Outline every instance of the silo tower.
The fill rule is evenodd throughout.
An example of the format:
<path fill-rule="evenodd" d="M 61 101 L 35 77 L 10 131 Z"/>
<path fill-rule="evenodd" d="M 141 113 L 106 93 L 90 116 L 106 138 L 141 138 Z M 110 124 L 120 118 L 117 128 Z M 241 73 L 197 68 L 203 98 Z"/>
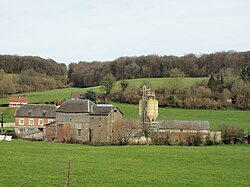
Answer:
<path fill-rule="evenodd" d="M 151 127 L 156 121 L 157 116 L 158 118 L 158 102 L 155 97 L 155 93 L 150 91 L 150 89 L 146 89 L 148 88 L 144 85 L 142 89 L 142 98 L 139 102 L 139 114 L 144 133 L 146 138 L 148 138 L 148 135 Z"/>

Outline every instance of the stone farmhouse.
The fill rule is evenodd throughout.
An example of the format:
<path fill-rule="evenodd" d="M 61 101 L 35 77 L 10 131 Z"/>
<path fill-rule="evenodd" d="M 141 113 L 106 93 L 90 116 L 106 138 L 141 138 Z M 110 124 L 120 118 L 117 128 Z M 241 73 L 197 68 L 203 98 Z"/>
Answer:
<path fill-rule="evenodd" d="M 9 97 L 8 101 L 9 99 L 9 107 L 20 107 L 26 104 L 28 104 L 28 102 L 27 98 L 19 97 Z"/>
<path fill-rule="evenodd" d="M 101 105 L 96 104 L 87 99 L 79 99 L 77 100 L 67 100 L 57 109 L 56 114 L 56 122 L 51 124 L 46 125 L 45 132 L 45 140 L 50 141 L 55 141 L 62 142 L 71 140 L 93 144 L 110 144 L 112 140 L 112 124 L 117 120 L 122 119 L 123 115 L 121 111 L 116 107 L 112 105 L 103 104 Z"/>

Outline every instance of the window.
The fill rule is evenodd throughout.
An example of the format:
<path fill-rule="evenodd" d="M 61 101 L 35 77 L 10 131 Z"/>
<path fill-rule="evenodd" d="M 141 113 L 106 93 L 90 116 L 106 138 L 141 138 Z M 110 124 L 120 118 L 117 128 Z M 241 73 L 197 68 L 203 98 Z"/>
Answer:
<path fill-rule="evenodd" d="M 24 120 L 25 119 L 21 118 L 19 120 L 19 125 L 24 125 Z"/>
<path fill-rule="evenodd" d="M 34 132 L 35 129 L 33 128 L 28 128 L 29 133 L 30 132 Z"/>
<path fill-rule="evenodd" d="M 54 121 L 53 119 L 48 119 L 48 123 L 50 123 Z"/>
<path fill-rule="evenodd" d="M 43 119 L 39 119 L 38 121 L 38 125 L 43 125 L 44 124 L 44 120 Z"/>
<path fill-rule="evenodd" d="M 19 129 L 21 130 L 18 132 L 23 133 L 25 132 L 25 129 Z"/>
<path fill-rule="evenodd" d="M 29 119 L 29 125 L 34 125 L 34 119 Z"/>
<path fill-rule="evenodd" d="M 81 129 L 77 129 L 77 136 L 81 136 Z"/>

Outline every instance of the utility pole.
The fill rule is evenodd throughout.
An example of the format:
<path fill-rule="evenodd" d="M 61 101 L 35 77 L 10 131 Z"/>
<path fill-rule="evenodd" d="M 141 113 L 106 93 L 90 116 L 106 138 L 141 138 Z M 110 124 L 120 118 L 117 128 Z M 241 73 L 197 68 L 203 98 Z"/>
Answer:
<path fill-rule="evenodd" d="M 142 109 L 141 114 L 141 120 L 143 128 L 143 132 L 147 140 L 147 144 L 149 144 L 148 139 L 148 132 L 149 134 L 148 130 L 149 131 L 147 116 L 147 94 L 150 90 L 151 89 L 147 89 L 146 86 L 147 85 L 144 85 L 141 91 L 142 91 L 142 101 L 141 105 Z"/>

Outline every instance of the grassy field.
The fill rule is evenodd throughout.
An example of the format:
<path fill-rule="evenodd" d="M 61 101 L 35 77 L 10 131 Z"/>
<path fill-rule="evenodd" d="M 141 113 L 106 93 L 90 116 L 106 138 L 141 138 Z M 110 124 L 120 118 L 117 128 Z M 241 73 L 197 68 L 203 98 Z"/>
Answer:
<path fill-rule="evenodd" d="M 198 110 L 182 109 L 160 108 L 159 109 L 159 113 L 158 120 L 165 120 L 163 119 L 170 120 L 207 120 L 211 123 L 210 124 L 213 129 L 218 129 L 218 130 L 225 125 L 229 125 L 242 128 L 247 133 L 248 127 L 250 130 L 250 111 L 228 110 Z M 119 107 L 124 114 L 124 117 L 128 119 L 137 119 L 139 118 L 138 113 L 139 107 L 138 105 L 134 105 L 124 104 L 112 103 L 115 105 Z"/>
<path fill-rule="evenodd" d="M 145 81 L 149 83 L 152 89 L 153 88 L 164 87 L 164 88 L 169 86 L 170 85 L 171 85 L 172 78 L 143 78 L 141 79 L 134 79 L 128 80 L 130 89 L 131 88 L 138 88 L 143 84 L 141 83 L 145 82 Z M 202 80 L 208 81 L 208 78 L 206 77 L 195 78 L 185 77 L 187 78 L 183 78 L 181 86 L 184 87 L 191 87 L 195 82 L 199 82 L 204 81 Z M 118 86 L 120 81 L 117 82 Z"/>
<path fill-rule="evenodd" d="M 19 140 L 15 140 L 11 142 L 0 142 L 0 146 L 1 150 L 0 155 L 0 186 L 19 186 L 31 176 L 33 178 L 24 186 L 63 186 L 66 181 L 68 164 L 67 163 L 69 158 L 71 161 L 71 186 L 75 187 L 82 186 L 193 186 L 226 186 L 224 187 L 233 186 L 250 186 L 249 173 L 250 167 L 249 163 L 250 145 L 226 145 L 203 147 L 159 146 L 104 146 L 96 147 L 83 145 L 40 142 L 31 142 Z"/>
<path fill-rule="evenodd" d="M 27 97 L 29 102 L 29 103 L 46 102 L 58 101 L 62 101 L 66 99 L 69 99 L 72 92 L 87 92 L 87 90 L 92 90 L 99 94 L 105 92 L 99 87 L 101 86 L 94 86 L 96 87 L 82 88 L 72 88 L 58 89 L 43 91 L 34 92 L 30 92 L 18 94 L 14 94 L 13 96 Z M 139 88 L 144 80 L 150 83 L 153 89 L 154 88 L 163 87 L 167 87 L 170 83 L 171 82 L 171 78 L 146 78 L 144 79 L 134 79 L 128 80 L 129 84 L 129 88 Z M 192 86 L 195 82 L 209 79 L 205 77 L 206 78 L 184 78 L 183 81 L 183 86 L 186 87 Z M 120 89 L 119 82 L 121 81 L 119 81 L 115 83 L 114 91 L 119 91 Z M 0 100 L 0 104 L 7 104 L 8 100 L 5 98 L 1 99 Z"/>
<path fill-rule="evenodd" d="M 0 107 L 0 114 L 3 113 L 3 121 L 8 123 L 13 122 L 14 122 L 14 115 L 16 108 L 2 107 Z M 1 119 L 1 115 L 0 117 Z"/>

